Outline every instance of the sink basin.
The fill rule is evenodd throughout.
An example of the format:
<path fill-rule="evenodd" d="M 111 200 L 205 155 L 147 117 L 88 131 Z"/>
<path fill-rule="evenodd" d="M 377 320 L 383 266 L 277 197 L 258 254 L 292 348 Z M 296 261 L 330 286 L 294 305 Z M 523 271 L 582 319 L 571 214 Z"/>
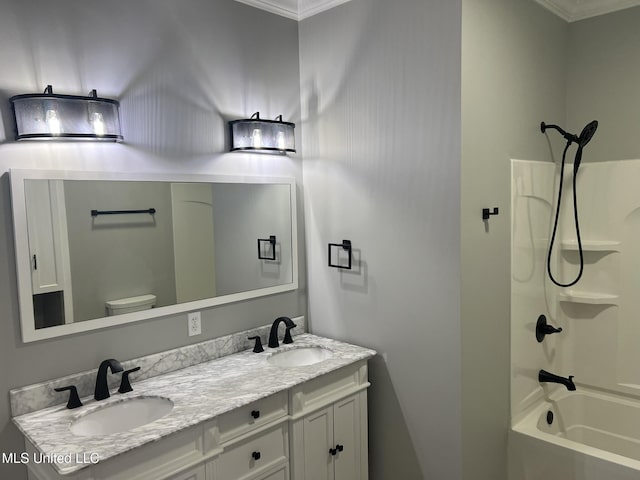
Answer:
<path fill-rule="evenodd" d="M 282 351 L 275 353 L 267 359 L 268 362 L 274 365 L 285 367 L 292 367 L 312 365 L 332 357 L 333 356 L 333 352 L 327 349 L 318 347 L 302 347 Z"/>
<path fill-rule="evenodd" d="M 173 403 L 170 399 L 162 397 L 133 397 L 128 399 L 98 408 L 78 418 L 72 422 L 70 429 L 73 434 L 81 436 L 94 436 L 107 435 L 132 429 L 154 421 L 162 417 L 171 411 L 173 407 Z"/>

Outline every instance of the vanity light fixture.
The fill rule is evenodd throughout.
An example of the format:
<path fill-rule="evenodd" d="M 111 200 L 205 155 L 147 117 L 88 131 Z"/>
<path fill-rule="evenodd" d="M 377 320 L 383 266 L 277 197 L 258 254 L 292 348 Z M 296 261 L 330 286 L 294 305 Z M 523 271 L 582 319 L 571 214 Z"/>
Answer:
<path fill-rule="evenodd" d="M 24 94 L 11 97 L 11 101 L 17 128 L 17 140 L 82 140 L 118 142 L 123 140 L 120 128 L 119 113 L 119 102 L 115 100 L 99 97 L 95 89 L 90 92 L 88 96 L 64 95 L 53 93 L 52 85 L 48 85 L 42 94 Z"/>
<path fill-rule="evenodd" d="M 258 111 L 248 119 L 230 121 L 229 124 L 231 132 L 231 151 L 251 151 L 276 152 L 284 154 L 287 152 L 296 152 L 295 146 L 294 129 L 296 124 L 282 121 L 282 115 L 280 115 L 274 120 L 267 120 L 261 119 Z"/>

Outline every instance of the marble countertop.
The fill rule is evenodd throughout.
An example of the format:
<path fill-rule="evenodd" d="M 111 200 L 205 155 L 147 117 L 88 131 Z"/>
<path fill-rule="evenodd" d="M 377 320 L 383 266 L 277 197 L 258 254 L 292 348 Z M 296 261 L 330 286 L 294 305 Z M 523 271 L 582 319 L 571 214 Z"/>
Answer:
<path fill-rule="evenodd" d="M 13 421 L 25 436 L 43 455 L 81 457 L 97 454 L 103 461 L 189 427 L 214 418 L 222 414 L 330 372 L 375 355 L 373 350 L 309 334 L 302 334 L 294 337 L 294 343 L 274 349 L 265 348 L 265 353 L 256 354 L 248 350 L 137 382 L 132 374 L 133 393 L 121 394 L 114 391 L 109 399 L 97 402 L 91 397 L 82 398 L 84 407 L 70 410 L 61 405 L 14 417 Z M 98 437 L 86 437 L 74 435 L 70 430 L 70 424 L 77 418 L 93 410 L 128 398 L 138 396 L 159 396 L 169 398 L 174 404 L 173 409 L 165 416 L 151 423 L 126 431 Z M 275 352 L 309 346 L 315 346 L 330 349 L 334 356 L 313 365 L 296 367 L 279 367 L 266 361 Z M 70 474 L 90 465 L 86 464 L 56 462 L 51 465 L 62 475 Z"/>

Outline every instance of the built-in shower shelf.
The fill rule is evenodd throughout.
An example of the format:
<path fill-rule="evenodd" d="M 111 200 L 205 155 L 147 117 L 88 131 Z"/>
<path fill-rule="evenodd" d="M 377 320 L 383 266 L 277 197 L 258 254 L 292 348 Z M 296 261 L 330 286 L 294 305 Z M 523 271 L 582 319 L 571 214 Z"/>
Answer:
<path fill-rule="evenodd" d="M 582 245 L 583 251 L 606 252 L 618 252 L 620 247 L 621 242 L 617 241 L 603 240 L 582 240 Z M 568 241 L 562 241 L 562 249 L 570 251 L 573 250 L 578 250 L 578 244 L 576 240 L 572 240 Z"/>
<path fill-rule="evenodd" d="M 609 294 L 593 292 L 573 291 L 569 290 L 558 294 L 559 301 L 564 302 L 597 305 L 618 305 L 619 297 L 618 295 Z"/>

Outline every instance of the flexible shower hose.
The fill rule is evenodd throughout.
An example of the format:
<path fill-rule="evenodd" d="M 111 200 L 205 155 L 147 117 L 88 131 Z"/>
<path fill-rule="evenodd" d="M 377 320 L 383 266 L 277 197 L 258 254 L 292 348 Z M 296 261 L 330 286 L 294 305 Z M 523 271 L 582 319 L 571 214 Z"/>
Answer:
<path fill-rule="evenodd" d="M 556 236 L 562 197 L 564 170 L 567 152 L 571 142 L 568 142 L 563 152 L 562 159 L 559 184 L 557 204 L 552 235 L 550 240 L 547 261 L 547 269 L 549 277 L 554 284 L 561 287 L 570 287 L 576 284 L 580 279 L 583 273 L 584 267 L 584 263 L 583 252 L 580 233 L 578 215 L 576 186 L 577 168 L 574 168 L 572 183 L 573 185 L 573 199 L 574 221 L 577 239 L 578 248 L 580 263 L 579 271 L 577 276 L 571 283 L 561 283 L 554 278 L 551 269 L 551 261 L 552 251 Z"/>

